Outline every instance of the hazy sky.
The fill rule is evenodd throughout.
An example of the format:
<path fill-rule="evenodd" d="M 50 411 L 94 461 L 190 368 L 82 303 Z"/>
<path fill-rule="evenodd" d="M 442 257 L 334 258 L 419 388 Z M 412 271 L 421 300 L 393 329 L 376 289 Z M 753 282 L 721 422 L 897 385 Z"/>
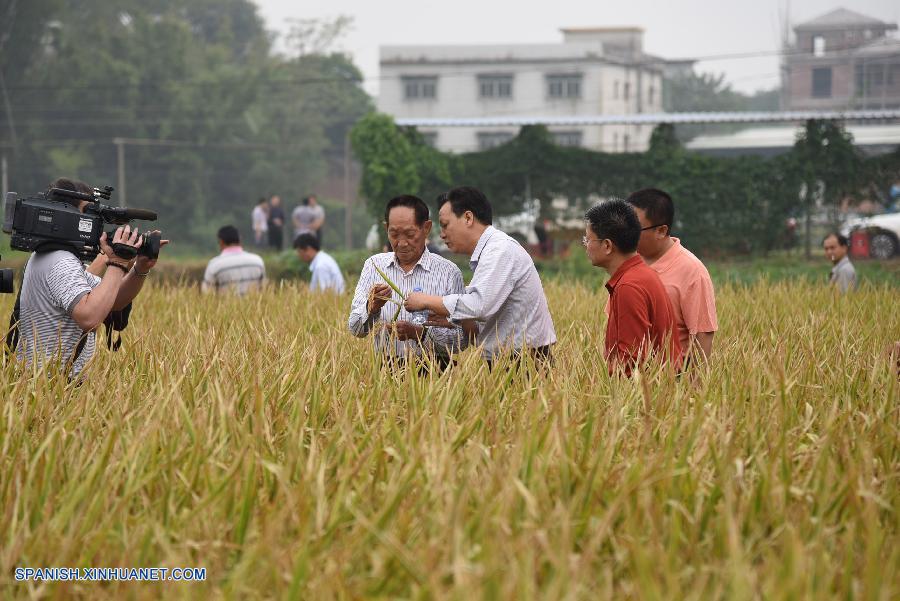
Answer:
<path fill-rule="evenodd" d="M 736 89 L 747 92 L 774 87 L 778 82 L 779 49 L 781 36 L 780 15 L 790 6 L 790 23 L 796 24 L 841 7 L 893 23 L 900 21 L 900 0 L 792 0 L 631 0 L 614 2 L 575 0 L 555 0 L 544 2 L 528 2 L 505 0 L 381 0 L 255 0 L 270 30 L 284 32 L 291 18 L 331 18 L 346 14 L 354 19 L 353 27 L 340 43 L 340 48 L 352 55 L 366 77 L 365 89 L 374 94 L 378 91 L 378 46 L 383 45 L 410 44 L 549 43 L 561 41 L 560 27 L 576 27 L 636 25 L 645 28 L 645 51 L 667 58 L 724 57 L 702 61 L 697 70 L 723 72 Z M 763 56 L 729 59 L 724 56 L 760 52 Z"/>

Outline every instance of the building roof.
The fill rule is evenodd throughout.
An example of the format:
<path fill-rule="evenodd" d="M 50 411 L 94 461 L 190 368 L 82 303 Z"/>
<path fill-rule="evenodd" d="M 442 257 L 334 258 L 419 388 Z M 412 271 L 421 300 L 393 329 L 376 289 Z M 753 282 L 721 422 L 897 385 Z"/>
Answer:
<path fill-rule="evenodd" d="M 869 26 L 885 27 L 893 29 L 897 25 L 890 24 L 875 18 L 871 17 L 843 8 L 838 8 L 813 19 L 800 24 L 795 27 L 795 31 L 835 29 L 856 28 Z"/>
<path fill-rule="evenodd" d="M 645 31 L 643 27 L 635 26 L 620 26 L 616 27 L 569 27 L 559 29 L 563 33 L 642 33 Z"/>
<path fill-rule="evenodd" d="M 785 126 L 763 127 L 747 129 L 729 135 L 707 135 L 699 136 L 685 144 L 686 149 L 707 151 L 733 149 L 790 148 L 795 144 L 800 127 L 787 125 Z M 854 144 L 858 146 L 887 146 L 900 145 L 900 125 L 890 124 L 888 125 L 850 125 L 845 128 L 853 137 Z"/>
<path fill-rule="evenodd" d="M 576 115 L 565 117 L 541 116 L 508 116 L 453 118 L 395 118 L 396 124 L 400 126 L 433 127 L 509 127 L 529 125 L 568 126 L 611 125 L 652 125 L 664 123 L 678 124 L 725 123 L 773 123 L 782 122 L 795 123 L 813 119 L 823 119 L 853 121 L 880 120 L 900 120 L 900 110 L 867 110 L 859 111 L 716 112 L 668 113 L 645 113 L 621 115 Z"/>

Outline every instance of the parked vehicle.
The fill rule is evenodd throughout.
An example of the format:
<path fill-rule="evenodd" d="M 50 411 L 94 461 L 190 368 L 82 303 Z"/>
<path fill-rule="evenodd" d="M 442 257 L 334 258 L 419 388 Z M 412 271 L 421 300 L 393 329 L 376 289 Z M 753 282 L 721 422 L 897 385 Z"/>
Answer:
<path fill-rule="evenodd" d="M 897 213 L 889 213 L 868 217 L 849 219 L 841 229 L 841 233 L 849 238 L 854 231 L 863 230 L 869 234 L 869 253 L 872 259 L 888 259 L 900 254 L 900 212 Z"/>

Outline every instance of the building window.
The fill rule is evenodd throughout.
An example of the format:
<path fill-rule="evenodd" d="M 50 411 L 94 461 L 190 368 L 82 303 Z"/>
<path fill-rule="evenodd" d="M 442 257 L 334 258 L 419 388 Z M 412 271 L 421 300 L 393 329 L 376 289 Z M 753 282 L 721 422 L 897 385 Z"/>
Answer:
<path fill-rule="evenodd" d="M 612 149 L 613 153 L 618 151 L 619 141 L 619 135 L 616 131 L 613 135 L 613 142 Z"/>
<path fill-rule="evenodd" d="M 565 131 L 551 132 L 551 135 L 554 141 L 558 146 L 573 147 L 581 146 L 582 142 L 582 132 L 575 130 L 573 131 Z"/>
<path fill-rule="evenodd" d="M 829 67 L 815 68 L 812 71 L 812 98 L 830 98 L 832 95 L 832 69 Z"/>
<path fill-rule="evenodd" d="M 579 74 L 571 75 L 547 75 L 547 84 L 548 96 L 551 98 L 581 98 L 581 88 L 582 76 Z"/>
<path fill-rule="evenodd" d="M 826 51 L 826 39 L 822 36 L 813 36 L 813 52 L 814 56 L 819 57 L 824 56 Z"/>
<path fill-rule="evenodd" d="M 653 86 L 649 86 L 648 93 L 648 105 L 653 105 L 655 101 L 655 89 Z"/>
<path fill-rule="evenodd" d="M 623 152 L 629 152 L 630 148 L 629 149 L 630 143 L 630 137 L 628 134 L 624 134 L 623 137 Z"/>
<path fill-rule="evenodd" d="M 630 84 L 631 83 L 627 82 L 624 85 L 624 101 L 628 101 L 630 97 Z"/>
<path fill-rule="evenodd" d="M 512 83 L 513 77 L 510 75 L 481 75 L 478 77 L 479 89 L 479 96 L 485 99 L 508 98 L 512 98 Z"/>
<path fill-rule="evenodd" d="M 404 96 L 406 100 L 427 100 L 436 98 L 437 77 L 429 76 L 418 76 L 414 77 L 402 77 L 402 81 L 404 88 Z"/>
<path fill-rule="evenodd" d="M 420 133 L 426 145 L 432 148 L 436 148 L 438 133 L 436 132 L 420 132 Z"/>
<path fill-rule="evenodd" d="M 514 138 L 513 134 L 508 132 L 477 132 L 478 144 L 480 150 L 485 150 L 497 147 L 510 141 Z"/>
<path fill-rule="evenodd" d="M 614 83 L 614 88 L 613 99 L 618 99 L 619 97 L 619 82 L 617 79 Z"/>

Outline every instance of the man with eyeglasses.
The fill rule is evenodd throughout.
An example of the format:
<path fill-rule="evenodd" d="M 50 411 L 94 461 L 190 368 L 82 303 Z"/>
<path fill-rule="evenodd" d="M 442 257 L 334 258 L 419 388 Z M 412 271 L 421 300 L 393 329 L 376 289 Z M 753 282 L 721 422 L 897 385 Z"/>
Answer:
<path fill-rule="evenodd" d="M 582 240 L 587 255 L 593 265 L 604 269 L 611 275 L 606 285 L 609 294 L 608 313 L 605 341 L 605 354 L 610 374 L 631 375 L 635 369 L 652 359 L 671 365 L 677 372 L 681 365 L 681 351 L 671 302 L 659 277 L 636 252 L 641 234 L 641 226 L 632 206 L 621 200 L 612 200 L 592 207 L 585 215 L 585 235 Z"/>
<path fill-rule="evenodd" d="M 647 265 L 658 274 L 672 303 L 680 345 L 686 362 L 708 359 L 712 351 L 714 333 L 718 330 L 714 287 L 707 268 L 695 255 L 682 246 L 679 239 L 671 236 L 671 228 L 674 221 L 674 205 L 671 196 L 660 189 L 647 188 L 632 193 L 625 201 L 635 209 L 641 228 L 637 251 Z"/>

